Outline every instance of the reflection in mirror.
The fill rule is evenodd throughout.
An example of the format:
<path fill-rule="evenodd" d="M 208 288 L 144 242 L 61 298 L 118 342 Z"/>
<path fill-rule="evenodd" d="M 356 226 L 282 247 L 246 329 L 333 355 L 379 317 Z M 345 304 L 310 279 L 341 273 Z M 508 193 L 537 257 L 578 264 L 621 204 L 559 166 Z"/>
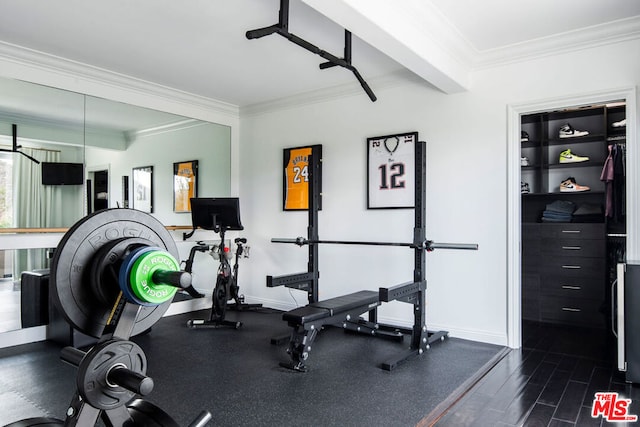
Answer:
<path fill-rule="evenodd" d="M 14 147 L 13 141 L 14 135 L 19 151 L 38 161 L 36 162 L 22 154 L 2 151 L 2 176 L 11 178 L 11 183 L 4 181 L 0 187 L 4 190 L 3 199 L 5 216 L 2 220 L 3 227 L 28 228 L 45 228 L 68 227 L 83 216 L 83 206 L 80 202 L 83 197 L 83 185 L 56 186 L 42 185 L 42 162 L 61 162 L 82 163 L 84 158 L 84 129 L 84 96 L 79 94 L 9 79 L 0 79 L 0 149 L 11 151 Z"/>
<path fill-rule="evenodd" d="M 132 170 L 142 167 L 153 167 L 153 214 L 165 225 L 190 225 L 190 216 L 188 212 L 175 212 L 173 202 L 173 163 L 195 160 L 199 160 L 199 173 L 198 192 L 201 197 L 222 197 L 230 195 L 231 176 L 230 165 L 231 150 L 230 143 L 231 136 L 229 127 L 98 98 L 86 96 L 86 120 L 85 159 L 87 171 L 108 171 L 108 181 L 106 190 L 108 207 L 122 207 L 134 200 L 134 179 L 124 179 L 132 174 Z M 127 188 L 122 187 L 126 180 Z"/>
<path fill-rule="evenodd" d="M 16 153 L 0 151 L 0 228 L 68 228 L 86 214 L 105 208 L 126 207 L 132 193 L 130 174 L 133 168 L 152 165 L 154 169 L 154 216 L 166 225 L 190 225 L 190 213 L 176 213 L 173 208 L 173 163 L 197 159 L 199 163 L 198 193 L 202 197 L 223 197 L 231 195 L 231 132 L 229 127 L 20 81 L 0 78 L 0 149 L 12 149 L 12 125 L 16 124 L 20 149 L 41 162 L 84 163 L 84 185 L 42 185 L 41 166 Z M 26 276 L 31 284 L 35 276 L 49 268 L 51 249 L 0 250 L 0 333 L 14 329 L 35 326 L 22 321 L 38 303 L 32 291 L 36 288 L 21 282 Z"/>
<path fill-rule="evenodd" d="M 49 306 L 48 275 L 51 249 L 22 249 L 18 250 L 8 250 L 0 251 L 0 272 L 3 276 L 0 280 L 0 333 L 6 332 L 18 329 L 46 325 L 49 320 L 49 314 L 51 310 Z M 15 265 L 18 260 L 29 263 L 33 266 L 37 265 L 41 268 L 28 268 L 23 271 Z M 17 274 L 17 280 L 13 277 Z"/>
<path fill-rule="evenodd" d="M 82 164 L 84 159 L 84 95 L 10 79 L 0 79 L 0 150 L 0 203 L 0 228 L 67 228 L 83 216 L 83 185 L 43 185 L 42 164 L 64 162 Z M 28 322 L 22 327 L 22 315 L 28 315 L 31 306 L 27 304 L 22 307 L 23 299 L 33 300 L 30 293 L 21 291 L 21 277 L 23 271 L 38 271 L 48 268 L 49 258 L 47 250 L 43 249 L 0 250 L 0 331 L 33 326 Z"/>

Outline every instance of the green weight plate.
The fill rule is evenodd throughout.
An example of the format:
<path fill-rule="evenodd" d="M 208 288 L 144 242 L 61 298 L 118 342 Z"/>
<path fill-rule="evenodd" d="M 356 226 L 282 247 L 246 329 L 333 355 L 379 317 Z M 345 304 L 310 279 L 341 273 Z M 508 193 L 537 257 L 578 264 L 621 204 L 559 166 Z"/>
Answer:
<path fill-rule="evenodd" d="M 121 239 L 143 239 L 152 245 L 164 249 L 177 258 L 178 252 L 175 242 L 170 234 L 162 224 L 152 216 L 143 212 L 131 209 L 105 209 L 88 216 L 75 223 L 64 236 L 55 251 L 52 261 L 50 277 L 50 288 L 53 301 L 69 323 L 81 332 L 94 337 L 99 337 L 103 334 L 112 306 L 96 295 L 91 284 L 93 267 L 96 255 L 105 245 Z M 170 300 L 155 306 L 142 307 L 138 314 L 132 335 L 144 332 L 159 320 L 169 307 Z"/>
<path fill-rule="evenodd" d="M 152 304 L 160 304 L 173 298 L 178 288 L 173 286 L 154 282 L 152 274 L 159 270 L 180 271 L 179 263 L 171 254 L 165 251 L 155 250 L 144 253 L 137 258 L 132 267 L 129 279 L 129 286 L 136 297 L 145 303 Z"/>

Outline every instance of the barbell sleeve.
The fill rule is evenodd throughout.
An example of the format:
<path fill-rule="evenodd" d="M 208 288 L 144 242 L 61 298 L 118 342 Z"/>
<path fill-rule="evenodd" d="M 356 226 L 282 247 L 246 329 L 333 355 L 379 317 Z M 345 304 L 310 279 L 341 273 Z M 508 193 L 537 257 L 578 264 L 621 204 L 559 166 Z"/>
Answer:
<path fill-rule="evenodd" d="M 296 238 L 273 238 L 272 237 L 271 242 L 276 243 L 291 243 L 296 244 L 300 246 L 307 244 L 309 244 L 308 240 L 302 237 L 298 237 Z"/>
<path fill-rule="evenodd" d="M 190 273 L 183 271 L 160 270 L 156 270 L 152 275 L 153 282 L 160 284 L 165 284 L 183 289 L 187 288 L 191 285 L 192 281 L 192 277 Z"/>
<path fill-rule="evenodd" d="M 434 249 L 448 249 L 469 250 L 478 250 L 478 244 L 474 244 L 452 243 L 440 243 L 427 241 L 426 246 L 427 250 Z"/>
<path fill-rule="evenodd" d="M 60 356 L 61 360 L 70 364 L 77 367 L 79 366 L 86 353 L 74 347 L 69 346 L 62 348 Z"/>
<path fill-rule="evenodd" d="M 153 390 L 154 384 L 153 379 L 124 367 L 116 366 L 110 369 L 107 375 L 107 381 L 122 387 L 134 393 L 144 396 L 149 394 Z"/>
<path fill-rule="evenodd" d="M 188 427 L 205 427 L 208 422 L 212 419 L 212 414 L 208 411 L 202 411 L 198 416 Z"/>

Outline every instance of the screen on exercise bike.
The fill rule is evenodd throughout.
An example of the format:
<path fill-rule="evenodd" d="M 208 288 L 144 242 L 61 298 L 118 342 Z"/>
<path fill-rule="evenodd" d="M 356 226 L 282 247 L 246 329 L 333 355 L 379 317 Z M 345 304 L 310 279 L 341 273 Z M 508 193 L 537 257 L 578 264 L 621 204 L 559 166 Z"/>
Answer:
<path fill-rule="evenodd" d="M 192 223 L 194 230 L 198 227 L 203 229 L 216 231 L 220 228 L 227 230 L 244 230 L 240 219 L 239 202 L 239 198 L 191 198 L 191 203 Z"/>

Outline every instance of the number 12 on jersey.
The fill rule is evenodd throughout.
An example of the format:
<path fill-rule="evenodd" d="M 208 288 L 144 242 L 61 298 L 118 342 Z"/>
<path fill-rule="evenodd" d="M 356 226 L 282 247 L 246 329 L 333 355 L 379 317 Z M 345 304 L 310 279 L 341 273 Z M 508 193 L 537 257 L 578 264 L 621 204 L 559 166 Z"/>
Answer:
<path fill-rule="evenodd" d="M 405 133 L 371 138 L 367 138 L 368 152 L 367 166 L 368 172 L 368 209 L 391 208 L 413 208 L 415 195 L 415 144 L 419 138 L 417 132 Z"/>

